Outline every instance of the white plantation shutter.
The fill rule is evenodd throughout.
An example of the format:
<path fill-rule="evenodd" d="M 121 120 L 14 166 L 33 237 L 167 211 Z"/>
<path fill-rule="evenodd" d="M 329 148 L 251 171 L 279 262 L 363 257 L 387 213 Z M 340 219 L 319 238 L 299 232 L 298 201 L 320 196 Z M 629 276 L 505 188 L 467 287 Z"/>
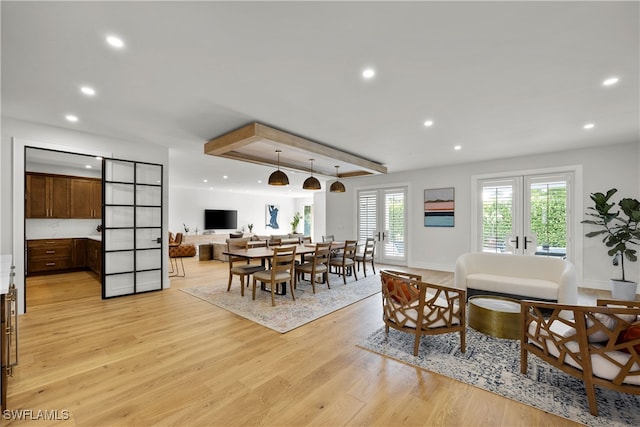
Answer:
<path fill-rule="evenodd" d="M 482 229 L 481 233 L 482 243 L 482 251 L 499 253 L 505 251 L 507 244 L 507 237 L 512 233 L 513 227 L 513 214 L 514 210 L 513 201 L 514 186 L 512 180 L 507 180 L 502 182 L 490 181 L 481 183 L 482 189 Z"/>
<path fill-rule="evenodd" d="M 357 238 L 359 242 L 363 242 L 369 237 L 377 238 L 377 191 L 360 191 L 358 195 L 358 234 Z"/>

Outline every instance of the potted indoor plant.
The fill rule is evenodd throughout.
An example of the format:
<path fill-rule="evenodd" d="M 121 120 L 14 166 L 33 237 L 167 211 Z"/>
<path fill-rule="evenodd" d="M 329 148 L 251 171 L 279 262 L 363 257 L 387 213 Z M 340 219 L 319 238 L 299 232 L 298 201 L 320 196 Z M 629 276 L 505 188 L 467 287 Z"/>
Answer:
<path fill-rule="evenodd" d="M 292 233 L 296 233 L 297 228 L 302 217 L 301 216 L 299 212 L 296 212 L 291 223 L 291 227 Z"/>
<path fill-rule="evenodd" d="M 586 215 L 594 218 L 582 221 L 582 223 L 598 226 L 599 230 L 587 233 L 586 237 L 603 236 L 603 242 L 608 249 L 608 255 L 612 257 L 613 266 L 620 266 L 621 274 L 621 279 L 612 279 L 612 295 L 613 299 L 634 300 L 637 289 L 637 282 L 626 280 L 625 271 L 625 259 L 630 262 L 638 261 L 636 248 L 640 245 L 640 203 L 637 199 L 623 198 L 617 203 L 618 209 L 614 211 L 615 203 L 610 203 L 611 197 L 618 191 L 614 188 L 609 190 L 606 194 L 600 193 L 592 193 L 590 197 L 595 204 L 587 209 Z"/>

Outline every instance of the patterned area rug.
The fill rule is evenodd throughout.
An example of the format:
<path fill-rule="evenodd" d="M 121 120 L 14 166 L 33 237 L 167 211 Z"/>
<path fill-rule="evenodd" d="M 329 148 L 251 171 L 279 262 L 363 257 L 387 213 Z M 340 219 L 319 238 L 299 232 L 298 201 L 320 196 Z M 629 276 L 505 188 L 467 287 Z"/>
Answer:
<path fill-rule="evenodd" d="M 460 352 L 459 334 L 446 334 L 422 338 L 418 357 L 413 356 L 414 336 L 391 329 L 388 338 L 382 327 L 357 346 L 427 370 L 467 383 L 553 414 L 590 426 L 640 426 L 640 396 L 626 394 L 596 387 L 599 416 L 595 417 L 590 414 L 587 399 L 582 382 L 552 367 L 537 357 L 529 354 L 527 375 L 520 374 L 520 341 L 495 338 L 467 328 L 467 353 Z"/>
<path fill-rule="evenodd" d="M 276 295 L 276 305 L 272 306 L 270 292 L 256 290 L 256 301 L 252 300 L 251 287 L 245 289 L 245 297 L 240 296 L 239 281 L 235 278 L 230 291 L 226 292 L 226 285 L 204 286 L 180 289 L 187 293 L 252 321 L 281 333 L 285 333 L 377 293 L 381 291 L 380 276 L 369 273 L 366 279 L 360 276 L 356 282 L 353 277 L 347 277 L 347 285 L 344 285 L 342 278 L 332 274 L 330 276 L 331 290 L 324 284 L 316 284 L 316 294 L 313 294 L 311 285 L 309 281 L 299 281 L 295 292 L 296 300 L 293 301 L 288 289 L 286 295 Z"/>

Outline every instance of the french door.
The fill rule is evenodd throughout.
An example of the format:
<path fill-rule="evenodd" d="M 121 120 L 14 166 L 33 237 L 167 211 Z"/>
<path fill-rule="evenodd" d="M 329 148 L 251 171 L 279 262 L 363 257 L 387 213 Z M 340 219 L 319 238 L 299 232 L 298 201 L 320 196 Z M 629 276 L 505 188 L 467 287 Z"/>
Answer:
<path fill-rule="evenodd" d="M 407 193 L 406 187 L 394 188 L 371 190 L 359 190 L 358 195 L 358 222 L 357 226 L 358 234 L 357 238 L 359 242 L 364 242 L 368 238 L 374 237 L 376 241 L 375 257 L 377 262 L 388 264 L 405 265 L 407 260 L 406 247 L 406 215 Z"/>
<path fill-rule="evenodd" d="M 103 299 L 161 289 L 163 272 L 162 241 L 162 181 L 163 165 L 121 160 L 103 159 L 103 224 L 102 239 L 103 243 L 102 292 Z"/>
<path fill-rule="evenodd" d="M 524 254 L 573 258 L 571 247 L 571 197 L 573 176 L 572 172 L 540 175 L 533 175 L 483 179 L 478 181 L 478 191 L 481 196 L 478 203 L 477 226 L 479 233 L 477 237 L 477 248 L 484 252 Z"/>

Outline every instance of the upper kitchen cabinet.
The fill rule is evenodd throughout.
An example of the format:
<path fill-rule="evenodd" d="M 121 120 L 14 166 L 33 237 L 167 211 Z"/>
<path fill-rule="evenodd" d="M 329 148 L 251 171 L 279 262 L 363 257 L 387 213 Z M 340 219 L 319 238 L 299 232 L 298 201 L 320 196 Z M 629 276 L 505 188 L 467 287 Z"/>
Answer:
<path fill-rule="evenodd" d="M 101 218 L 101 197 L 102 189 L 101 180 L 88 178 L 71 178 L 70 182 L 71 188 L 71 218 L 92 219 L 97 219 Z"/>
<path fill-rule="evenodd" d="M 69 218 L 70 214 L 70 177 L 36 173 L 26 173 L 26 218 Z"/>

